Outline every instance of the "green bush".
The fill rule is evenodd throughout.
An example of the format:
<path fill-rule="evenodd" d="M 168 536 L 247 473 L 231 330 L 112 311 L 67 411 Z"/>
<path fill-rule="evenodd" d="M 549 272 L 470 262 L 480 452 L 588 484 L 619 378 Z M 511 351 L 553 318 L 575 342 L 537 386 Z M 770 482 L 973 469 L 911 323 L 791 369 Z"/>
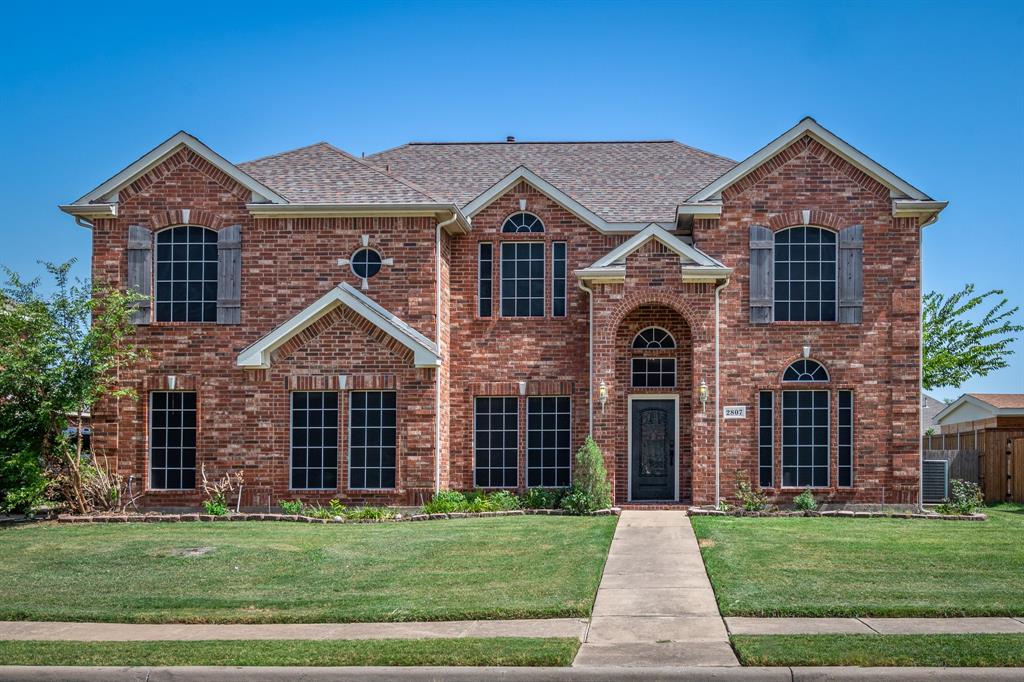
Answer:
<path fill-rule="evenodd" d="M 594 506 L 592 498 L 587 491 L 577 485 L 573 485 L 560 499 L 560 507 L 571 514 L 576 515 L 584 515 L 599 507 Z"/>
<path fill-rule="evenodd" d="M 810 488 L 808 488 L 794 498 L 794 506 L 796 510 L 805 511 L 813 511 L 817 509 L 818 505 Z"/>
<path fill-rule="evenodd" d="M 527 509 L 555 509 L 559 508 L 560 499 L 565 491 L 561 489 L 532 488 L 527 490 L 522 499 L 522 506 Z"/>
<path fill-rule="evenodd" d="M 347 519 L 354 520 L 381 520 L 390 519 L 395 516 L 395 512 L 392 508 L 384 507 L 367 506 L 363 507 L 350 509 L 345 510 L 344 515 Z"/>
<path fill-rule="evenodd" d="M 289 515 L 301 515 L 303 512 L 303 503 L 299 500 L 290 501 L 288 500 L 279 500 L 279 505 L 283 513 Z"/>
<path fill-rule="evenodd" d="M 445 514 L 459 511 L 466 506 L 466 498 L 464 494 L 458 491 L 448 490 L 443 490 L 434 494 L 431 500 L 426 503 L 423 507 L 422 512 L 428 514 L 433 514 L 438 513 Z"/>
<path fill-rule="evenodd" d="M 738 474 L 737 483 L 737 496 L 745 511 L 761 511 L 767 508 L 768 504 L 768 497 L 761 488 L 755 489 L 750 482 L 745 472 Z"/>
<path fill-rule="evenodd" d="M 0 454 L 0 513 L 29 513 L 43 502 L 48 483 L 41 466 L 39 458 L 35 453 L 25 450 Z M 5 443 L 0 440 L 0 448 Z"/>
<path fill-rule="evenodd" d="M 222 499 L 205 499 L 202 503 L 204 509 L 207 514 L 221 516 L 228 514 L 229 510 L 224 500 Z"/>
<path fill-rule="evenodd" d="M 950 496 L 935 508 L 940 514 L 967 515 L 977 512 L 984 504 L 984 497 L 978 484 L 970 481 L 955 479 L 950 481 Z"/>
<path fill-rule="evenodd" d="M 491 494 L 488 498 L 489 511 L 507 511 L 520 509 L 522 505 L 520 498 L 513 493 L 503 490 L 499 490 Z"/>
<path fill-rule="evenodd" d="M 581 448 L 577 451 L 573 485 L 560 501 L 560 506 L 571 513 L 580 514 L 611 506 L 611 489 L 607 477 L 603 454 L 592 437 L 588 436 Z"/>

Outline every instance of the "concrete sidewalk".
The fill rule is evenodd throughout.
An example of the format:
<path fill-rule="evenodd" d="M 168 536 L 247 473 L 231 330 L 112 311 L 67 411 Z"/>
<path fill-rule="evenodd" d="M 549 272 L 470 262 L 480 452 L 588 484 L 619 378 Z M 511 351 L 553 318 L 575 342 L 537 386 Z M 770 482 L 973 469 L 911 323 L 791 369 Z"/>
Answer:
<path fill-rule="evenodd" d="M 841 634 L 905 635 L 933 634 L 1024 634 L 1024 617 L 907 618 L 773 618 L 729 617 L 724 620 L 730 634 L 740 635 Z"/>
<path fill-rule="evenodd" d="M 574 663 L 575 667 L 599 667 L 738 666 L 707 575 L 689 519 L 681 512 L 625 510 L 620 516 L 596 599 L 589 630 Z"/>

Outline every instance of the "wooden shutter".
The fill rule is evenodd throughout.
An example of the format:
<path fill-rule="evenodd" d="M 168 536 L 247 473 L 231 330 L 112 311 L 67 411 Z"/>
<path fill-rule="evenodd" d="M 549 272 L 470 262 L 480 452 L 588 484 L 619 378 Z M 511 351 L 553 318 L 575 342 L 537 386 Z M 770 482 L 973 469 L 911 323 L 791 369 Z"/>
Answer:
<path fill-rule="evenodd" d="M 128 260 L 127 277 L 127 289 L 137 293 L 144 297 L 137 302 L 136 308 L 131 318 L 131 323 L 139 325 L 151 323 L 152 297 L 153 232 L 145 227 L 131 224 L 128 228 L 127 256 Z"/>
<path fill-rule="evenodd" d="M 863 225 L 855 225 L 842 229 L 839 233 L 838 288 L 838 322 L 857 324 L 862 322 L 863 296 Z"/>
<path fill-rule="evenodd" d="M 773 322 L 774 294 L 774 236 L 772 231 L 767 227 L 756 225 L 750 225 L 750 323 L 761 324 Z"/>
<path fill-rule="evenodd" d="M 221 229 L 218 233 L 218 273 L 217 324 L 240 324 L 241 272 L 241 225 L 233 225 Z"/>

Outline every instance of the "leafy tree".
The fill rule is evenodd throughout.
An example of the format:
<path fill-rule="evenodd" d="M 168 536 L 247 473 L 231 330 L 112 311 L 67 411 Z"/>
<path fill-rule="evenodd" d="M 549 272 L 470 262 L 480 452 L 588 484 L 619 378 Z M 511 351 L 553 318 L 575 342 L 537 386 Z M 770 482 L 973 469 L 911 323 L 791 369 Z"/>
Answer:
<path fill-rule="evenodd" d="M 949 386 L 958 387 L 973 376 L 985 376 L 991 371 L 1007 367 L 1007 358 L 1015 352 L 1010 346 L 1016 339 L 1015 334 L 1024 330 L 1024 326 L 1013 323 L 1012 319 L 1019 307 L 1008 308 L 1008 301 L 1001 290 L 991 290 L 982 294 L 974 294 L 974 284 L 968 284 L 962 290 L 947 297 L 935 291 L 926 294 L 923 303 L 923 388 L 930 389 Z M 971 312 L 985 305 L 992 305 L 979 319 Z"/>
<path fill-rule="evenodd" d="M 17 482 L 10 470 L 21 471 L 23 483 L 38 484 L 37 471 L 42 470 L 58 486 L 65 502 L 78 512 L 89 511 L 90 477 L 95 470 L 83 457 L 82 428 L 85 416 L 96 402 L 105 396 L 135 397 L 131 390 L 119 385 L 119 373 L 142 358 L 145 352 L 130 343 L 134 328 L 130 320 L 138 295 L 110 290 L 93 290 L 89 283 L 71 281 L 69 272 L 75 260 L 61 264 L 43 263 L 55 283 L 51 294 L 40 293 L 38 278 L 28 282 L 8 268 L 0 310 L 0 471 L 8 472 L 8 479 Z M 17 487 L 0 491 L 8 506 L 32 506 L 31 494 Z M 75 427 L 76 436 L 67 436 L 68 426 Z"/>

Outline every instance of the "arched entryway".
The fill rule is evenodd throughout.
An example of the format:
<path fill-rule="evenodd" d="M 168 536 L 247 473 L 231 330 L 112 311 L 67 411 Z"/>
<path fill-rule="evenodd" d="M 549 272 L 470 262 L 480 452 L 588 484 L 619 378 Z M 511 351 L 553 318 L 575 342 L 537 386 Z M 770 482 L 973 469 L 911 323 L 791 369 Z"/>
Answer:
<path fill-rule="evenodd" d="M 616 458 L 615 500 L 634 502 L 689 502 L 692 498 L 692 425 L 693 367 L 691 330 L 683 316 L 671 307 L 656 302 L 637 306 L 625 316 L 616 329 L 614 339 L 614 383 L 616 387 L 616 413 L 622 417 L 614 434 Z"/>

